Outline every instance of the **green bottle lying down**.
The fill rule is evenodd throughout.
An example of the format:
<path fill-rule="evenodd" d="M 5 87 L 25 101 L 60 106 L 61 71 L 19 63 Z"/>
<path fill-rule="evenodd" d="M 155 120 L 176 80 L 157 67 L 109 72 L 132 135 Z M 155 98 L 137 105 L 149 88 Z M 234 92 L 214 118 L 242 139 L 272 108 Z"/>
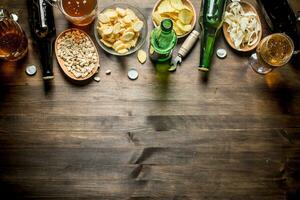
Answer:
<path fill-rule="evenodd" d="M 223 23 L 223 15 L 225 8 L 226 4 L 226 0 L 203 0 L 202 3 L 199 20 L 202 31 L 201 47 L 200 62 L 199 70 L 206 72 L 210 71 L 211 62 L 214 51 L 215 41 L 218 35 L 218 33 Z"/>

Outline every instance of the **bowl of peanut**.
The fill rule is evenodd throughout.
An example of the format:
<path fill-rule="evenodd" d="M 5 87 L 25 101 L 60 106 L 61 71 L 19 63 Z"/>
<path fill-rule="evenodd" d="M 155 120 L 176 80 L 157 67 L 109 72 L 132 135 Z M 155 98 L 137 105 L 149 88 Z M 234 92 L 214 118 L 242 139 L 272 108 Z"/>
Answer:
<path fill-rule="evenodd" d="M 97 42 L 103 50 L 113 55 L 120 56 L 124 56 L 129 55 L 135 52 L 142 47 L 146 40 L 148 31 L 147 22 L 145 16 L 138 9 L 131 6 L 127 4 L 115 4 L 108 7 L 101 11 L 96 20 L 94 31 L 95 37 Z"/>
<path fill-rule="evenodd" d="M 68 29 L 60 33 L 55 42 L 55 52 L 58 63 L 65 75 L 71 79 L 77 81 L 84 81 L 89 79 L 94 76 L 97 72 L 100 66 L 99 59 L 99 55 L 96 47 L 94 43 L 87 33 L 83 31 L 78 29 L 72 28 L 73 29 Z"/>

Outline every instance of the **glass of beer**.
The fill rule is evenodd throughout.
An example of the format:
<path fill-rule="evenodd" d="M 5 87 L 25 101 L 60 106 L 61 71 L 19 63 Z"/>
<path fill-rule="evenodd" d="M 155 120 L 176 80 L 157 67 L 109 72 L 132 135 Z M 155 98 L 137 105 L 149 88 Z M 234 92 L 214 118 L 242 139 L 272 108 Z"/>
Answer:
<path fill-rule="evenodd" d="M 80 26 L 85 26 L 91 23 L 95 18 L 97 11 L 98 3 L 97 5 L 97 0 L 45 0 L 53 6 L 59 9 L 64 15 L 67 19 L 69 21 L 75 25 Z"/>
<path fill-rule="evenodd" d="M 25 56 L 27 54 L 28 50 L 28 40 L 25 33 L 21 27 L 17 22 L 12 19 L 8 11 L 4 9 L 0 8 L 0 58 L 9 61 L 15 61 L 19 60 Z"/>
<path fill-rule="evenodd" d="M 250 65 L 254 71 L 260 74 L 265 75 L 269 73 L 274 69 L 286 65 L 290 60 L 294 52 L 294 44 L 291 38 L 285 34 L 281 33 L 276 33 L 268 36 L 262 39 L 256 50 L 256 53 L 255 53 L 251 55 L 249 63 Z"/>

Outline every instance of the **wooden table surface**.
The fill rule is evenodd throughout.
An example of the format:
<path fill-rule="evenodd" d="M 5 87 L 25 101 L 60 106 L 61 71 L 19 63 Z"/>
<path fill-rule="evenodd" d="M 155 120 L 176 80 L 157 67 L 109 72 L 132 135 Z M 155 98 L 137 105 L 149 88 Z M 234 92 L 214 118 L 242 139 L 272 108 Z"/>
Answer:
<path fill-rule="evenodd" d="M 157 73 L 149 60 L 145 65 L 140 65 L 134 55 L 122 59 L 105 54 L 99 47 L 99 52 L 101 60 L 100 83 L 92 81 L 84 86 L 75 85 L 66 80 L 55 60 L 54 65 L 55 80 L 46 88 L 41 77 L 41 70 L 33 77 L 27 76 L 24 71 L 28 64 L 40 66 L 36 47 L 30 35 L 27 19 L 26 1 L 10 0 L 2 0 L 0 4 L 19 14 L 21 24 L 29 38 L 29 56 L 19 63 L 0 62 L 0 196 L 9 195 L 11 199 L 92 199 L 115 200 L 148 200 L 153 199 L 174 200 L 227 199 L 279 200 L 292 199 L 300 199 L 300 67 L 295 65 L 281 68 L 266 76 L 261 76 L 253 72 L 247 65 L 247 55 L 242 56 L 232 51 L 221 36 L 216 46 L 228 49 L 228 56 L 224 61 L 214 57 L 208 81 L 204 82 L 198 68 L 200 47 L 199 43 L 175 74 Z M 150 16 L 155 0 L 130 0 L 122 1 L 140 7 L 148 18 L 148 24 L 152 28 Z M 59 12 L 55 11 L 57 34 L 71 26 Z M 127 70 L 132 67 L 136 67 L 140 74 L 139 79 L 131 82 L 127 77 Z M 296 0 L 289 0 L 294 10 L 300 10 L 300 2 Z M 100 9 L 117 1 L 101 0 L 99 4 Z M 200 1 L 192 0 L 198 11 Z M 104 75 L 108 68 L 112 71 L 111 76 Z M 92 34 L 92 27 L 84 29 Z M 264 35 L 268 34 L 265 28 Z M 142 48 L 147 49 L 147 44 Z"/>

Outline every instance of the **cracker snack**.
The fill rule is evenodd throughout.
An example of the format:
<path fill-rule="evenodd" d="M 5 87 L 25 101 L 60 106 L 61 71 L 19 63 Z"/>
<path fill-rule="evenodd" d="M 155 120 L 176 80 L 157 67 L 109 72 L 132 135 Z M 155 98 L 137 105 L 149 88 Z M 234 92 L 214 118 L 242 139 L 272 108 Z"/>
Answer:
<path fill-rule="evenodd" d="M 160 2 L 160 3 L 157 7 L 157 9 L 153 12 L 152 17 L 156 25 L 159 25 L 163 19 L 170 18 L 173 22 L 173 27 L 177 35 L 180 36 L 184 35 L 191 31 L 193 27 L 192 24 L 193 24 L 194 14 L 193 9 L 186 4 L 184 4 L 182 0 L 164 0 Z"/>
<path fill-rule="evenodd" d="M 116 9 L 107 9 L 103 12 L 98 15 L 98 19 L 99 19 L 97 27 L 97 31 L 101 39 L 100 40 L 104 45 L 115 50 L 118 54 L 124 54 L 128 53 L 129 49 L 130 49 L 136 46 L 140 35 L 141 30 L 143 29 L 144 25 L 143 21 L 140 20 L 133 11 L 129 8 L 125 9 L 117 7 Z"/>

